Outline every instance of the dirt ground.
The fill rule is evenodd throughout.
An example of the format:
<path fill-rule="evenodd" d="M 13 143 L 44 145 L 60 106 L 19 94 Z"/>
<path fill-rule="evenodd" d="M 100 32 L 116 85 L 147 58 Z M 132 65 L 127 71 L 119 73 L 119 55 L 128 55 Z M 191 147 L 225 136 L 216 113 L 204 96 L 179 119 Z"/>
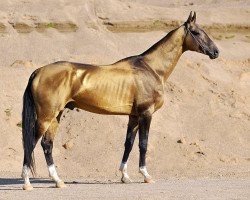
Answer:
<path fill-rule="evenodd" d="M 0 179 L 0 199 L 6 200 L 11 199 L 52 199 L 119 199 L 123 200 L 128 199 L 141 199 L 145 200 L 158 199 L 168 199 L 172 200 L 181 199 L 190 199 L 194 200 L 198 199 L 215 200 L 223 199 L 227 200 L 230 199 L 245 200 L 249 199 L 250 193 L 249 186 L 250 188 L 250 179 L 190 179 L 179 180 L 175 179 L 171 180 L 160 180 L 153 184 L 136 183 L 128 184 L 122 184 L 119 182 L 108 182 L 86 181 L 67 181 L 67 188 L 61 189 L 54 188 L 52 183 L 47 180 L 39 179 L 34 180 L 35 190 L 27 192 L 22 191 L 21 187 L 22 185 L 22 180 L 18 179 Z"/>
<path fill-rule="evenodd" d="M 145 0 L 96 0 L 76 1 L 62 0 L 55 1 L 23 0 L 1 0 L 0 15 L 0 95 L 0 199 L 23 199 L 29 197 L 35 199 L 53 198 L 78 199 L 242 199 L 250 199 L 250 47 L 250 2 L 246 0 L 185 0 L 181 1 Z M 60 177 L 68 183 L 68 187 L 62 190 L 54 189 L 52 183 L 47 181 L 48 173 L 41 147 L 38 145 L 35 151 L 38 178 L 34 180 L 34 191 L 26 193 L 22 190 L 20 177 L 23 156 L 21 128 L 22 96 L 30 74 L 37 68 L 59 60 L 95 64 L 108 64 L 123 58 L 143 52 L 173 29 L 182 24 L 187 18 L 191 10 L 197 11 L 197 22 L 211 37 L 220 50 L 220 58 L 211 61 L 207 56 L 192 52 L 185 52 L 181 57 L 175 69 L 166 83 L 164 106 L 153 117 L 149 139 L 149 148 L 147 158 L 148 170 L 157 183 L 150 185 L 138 183 L 142 180 L 138 173 L 138 145 L 135 145 L 129 159 L 128 170 L 131 177 L 136 182 L 129 185 L 120 184 L 120 173 L 118 169 L 121 160 L 128 118 L 124 116 L 107 116 L 94 114 L 83 111 L 73 111 L 65 110 L 54 145 L 54 161 Z M 66 143 L 70 148 L 64 149 Z"/>

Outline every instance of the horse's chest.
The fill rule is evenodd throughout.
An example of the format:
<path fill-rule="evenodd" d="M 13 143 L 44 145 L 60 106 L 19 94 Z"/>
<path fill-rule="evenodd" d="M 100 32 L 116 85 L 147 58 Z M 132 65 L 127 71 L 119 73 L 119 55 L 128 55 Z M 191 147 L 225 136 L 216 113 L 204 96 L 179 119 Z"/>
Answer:
<path fill-rule="evenodd" d="M 164 90 L 162 85 L 160 84 L 156 84 L 154 85 L 146 85 L 138 90 L 137 103 L 137 109 L 139 113 L 149 109 L 153 112 L 154 112 L 160 108 L 161 108 L 164 102 Z"/>
<path fill-rule="evenodd" d="M 164 102 L 164 91 L 162 87 L 161 86 L 158 90 L 154 91 L 154 111 L 156 111 L 161 108 Z"/>

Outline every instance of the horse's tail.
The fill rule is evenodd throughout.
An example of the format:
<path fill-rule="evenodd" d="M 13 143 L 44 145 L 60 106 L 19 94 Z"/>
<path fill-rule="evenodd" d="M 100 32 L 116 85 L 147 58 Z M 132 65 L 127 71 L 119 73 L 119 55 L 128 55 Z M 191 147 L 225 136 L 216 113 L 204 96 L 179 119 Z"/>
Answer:
<path fill-rule="evenodd" d="M 23 98 L 23 102 L 22 121 L 22 134 L 23 140 L 24 158 L 24 162 L 23 164 L 27 165 L 30 169 L 33 175 L 37 172 L 35 172 L 35 167 L 34 152 L 33 152 L 36 142 L 36 114 L 36 110 L 32 93 L 32 83 L 37 73 L 36 69 L 31 75 L 29 79 L 28 84 L 25 90 Z"/>

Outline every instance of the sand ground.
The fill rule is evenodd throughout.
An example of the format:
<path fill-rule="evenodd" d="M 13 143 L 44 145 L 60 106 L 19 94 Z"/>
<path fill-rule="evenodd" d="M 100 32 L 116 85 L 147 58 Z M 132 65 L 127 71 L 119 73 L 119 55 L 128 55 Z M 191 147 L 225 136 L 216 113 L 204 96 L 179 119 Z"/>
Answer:
<path fill-rule="evenodd" d="M 26 192 L 22 191 L 20 187 L 22 186 L 22 180 L 18 179 L 0 179 L 0 193 L 1 191 L 0 199 L 4 200 L 17 198 L 20 199 L 51 199 L 122 199 L 120 200 L 129 199 L 141 199 L 145 200 L 158 199 L 168 199 L 172 200 L 181 199 L 189 199 L 224 200 L 232 199 L 243 200 L 249 199 L 250 193 L 249 186 L 250 188 L 250 179 L 206 179 L 162 180 L 157 181 L 157 183 L 153 184 L 134 183 L 130 184 L 122 184 L 119 182 L 102 182 L 81 180 L 75 181 L 67 181 L 67 188 L 61 189 L 53 188 L 53 183 L 47 180 L 42 179 L 34 180 L 36 184 L 35 190 Z"/>

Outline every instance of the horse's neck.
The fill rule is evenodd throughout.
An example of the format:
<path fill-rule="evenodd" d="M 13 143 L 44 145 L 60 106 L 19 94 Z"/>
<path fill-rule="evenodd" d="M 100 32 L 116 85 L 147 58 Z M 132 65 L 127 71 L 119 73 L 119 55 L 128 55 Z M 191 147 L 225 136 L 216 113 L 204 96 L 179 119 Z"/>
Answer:
<path fill-rule="evenodd" d="M 142 54 L 144 62 L 146 62 L 162 79 L 165 82 L 173 70 L 177 63 L 180 57 L 183 52 L 183 44 L 185 36 L 185 31 L 184 26 L 182 26 L 177 29 L 172 31 L 166 36 Z"/>

